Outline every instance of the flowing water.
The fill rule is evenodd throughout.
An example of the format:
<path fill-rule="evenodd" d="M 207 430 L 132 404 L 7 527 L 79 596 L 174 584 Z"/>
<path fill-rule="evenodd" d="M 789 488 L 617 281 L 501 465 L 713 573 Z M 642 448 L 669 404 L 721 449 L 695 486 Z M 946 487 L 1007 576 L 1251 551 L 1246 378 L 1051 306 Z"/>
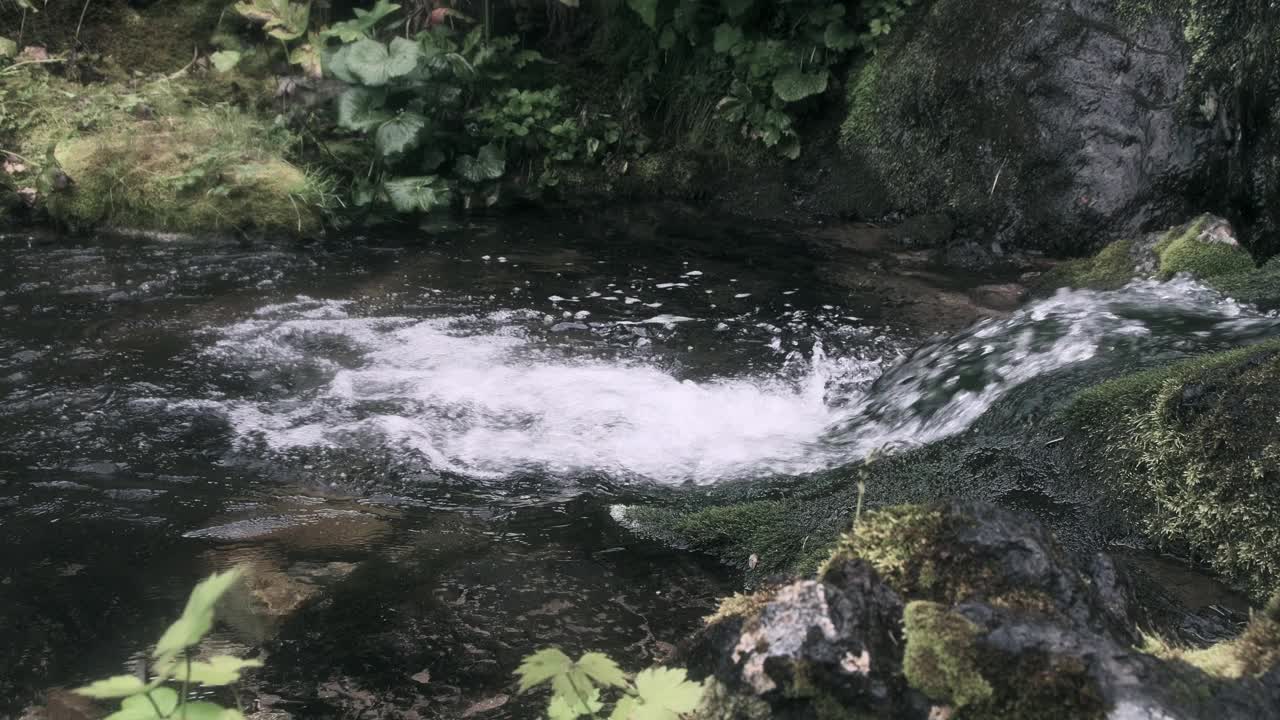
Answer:
<path fill-rule="evenodd" d="M 1011 390 L 1066 368 L 1092 364 L 1099 373 L 1276 335 L 1280 323 L 1188 281 L 1137 283 L 1116 292 L 1067 291 L 940 337 L 892 300 L 892 258 L 858 254 L 842 276 L 812 238 L 755 228 L 686 235 L 671 229 L 639 234 L 603 220 L 532 219 L 436 229 L 419 237 L 372 238 L 308 247 L 14 235 L 0 237 L 0 526 L 6 546 L 1 558 L 0 717 L 45 688 L 119 670 L 175 613 L 189 584 L 215 567 L 249 561 L 280 614 L 304 600 L 310 609 L 278 626 L 244 612 L 231 636 L 248 644 L 274 636 L 276 680 L 321 691 L 306 699 L 357 708 L 370 692 L 447 716 L 479 698 L 496 702 L 521 654 L 547 644 L 603 649 L 642 661 L 663 656 L 735 582 L 708 562 L 639 541 L 609 519 L 608 506 L 707 484 L 805 473 L 845 465 L 882 446 L 909 447 L 957 434 Z M 982 280 L 964 278 L 938 292 L 950 298 Z M 882 280 L 849 283 L 848 274 Z"/>

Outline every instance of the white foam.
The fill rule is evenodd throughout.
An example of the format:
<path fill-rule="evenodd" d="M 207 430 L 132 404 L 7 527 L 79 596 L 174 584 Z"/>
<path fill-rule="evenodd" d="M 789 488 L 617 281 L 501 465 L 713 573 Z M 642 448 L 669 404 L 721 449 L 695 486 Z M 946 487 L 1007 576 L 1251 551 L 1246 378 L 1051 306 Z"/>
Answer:
<path fill-rule="evenodd" d="M 309 447 L 393 447 L 418 454 L 436 468 L 475 477 L 501 478 L 522 472 L 561 474 L 602 473 L 616 479 L 706 483 L 734 477 L 813 471 L 852 461 L 879 447 L 925 444 L 964 430 L 1011 389 L 1055 370 L 1090 359 L 1120 343 L 1147 342 L 1154 312 L 1237 332 L 1248 323 L 1276 323 L 1186 280 L 1135 284 L 1115 292 L 1066 291 L 918 350 L 908 358 L 827 358 L 819 341 L 807 357 L 793 349 L 773 372 L 692 383 L 644 361 L 565 357 L 544 349 L 521 328 L 544 317 L 536 311 L 505 311 L 474 318 L 357 317 L 348 302 L 308 300 L 261 308 L 248 319 L 224 329 L 209 355 L 217 362 L 261 372 L 307 368 L 317 384 L 288 398 L 217 402 L 241 438 L 259 438 L 278 451 Z M 705 320 L 675 315 L 660 315 L 612 325 L 676 326 Z M 833 337 L 850 338 L 871 332 L 865 325 L 833 328 Z M 774 334 L 774 348 L 782 355 L 782 339 Z"/>

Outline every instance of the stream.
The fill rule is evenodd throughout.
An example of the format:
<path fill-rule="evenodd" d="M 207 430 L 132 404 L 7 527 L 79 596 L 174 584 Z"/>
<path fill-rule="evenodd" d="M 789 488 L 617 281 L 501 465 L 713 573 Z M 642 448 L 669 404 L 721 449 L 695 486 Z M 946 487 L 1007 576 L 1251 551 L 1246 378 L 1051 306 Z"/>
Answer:
<path fill-rule="evenodd" d="M 505 697 L 520 657 L 544 645 L 604 650 L 637 666 L 661 659 L 739 584 L 713 562 L 636 539 L 610 518 L 610 506 L 714 484 L 827 470 L 855 462 L 877 447 L 908 448 L 958 434 L 1012 390 L 1070 367 L 1090 367 L 1095 376 L 1277 335 L 1280 322 L 1188 281 L 1138 282 L 1114 292 L 1063 291 L 1009 312 L 970 299 L 1011 278 L 947 273 L 857 234 L 845 238 L 760 227 L 688 227 L 605 218 L 536 216 L 309 245 L 0 234 L 0 606 L 0 717 L 17 713 L 42 690 L 123 671 L 177 613 L 191 585 L 214 569 L 247 562 L 263 577 L 258 595 L 278 617 L 232 610 L 219 642 L 250 647 L 272 639 L 269 667 L 286 707 L 323 714 L 393 696 L 425 717 L 497 702 L 479 718 L 524 717 Z"/>

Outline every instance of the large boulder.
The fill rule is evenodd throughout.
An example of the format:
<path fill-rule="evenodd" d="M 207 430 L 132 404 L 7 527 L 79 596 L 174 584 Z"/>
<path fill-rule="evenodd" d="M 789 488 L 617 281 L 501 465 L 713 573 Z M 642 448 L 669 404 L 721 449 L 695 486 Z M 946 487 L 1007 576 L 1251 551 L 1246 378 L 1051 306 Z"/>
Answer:
<path fill-rule="evenodd" d="M 1105 241 L 1187 219 L 1192 208 L 1208 208 L 1231 219 L 1255 256 L 1276 251 L 1280 162 L 1276 161 L 1277 126 L 1278 9 L 1262 0 L 1173 0 L 1167 3 L 1119 2 L 1112 0 L 935 0 L 921 17 L 900 31 L 884 50 L 854 71 L 849 83 L 850 106 L 840 141 L 853 166 L 866 167 L 861 180 L 847 185 L 849 209 L 893 210 L 913 214 L 950 211 L 972 238 L 1067 253 L 1096 249 Z"/>
<path fill-rule="evenodd" d="M 800 580 L 747 597 L 733 597 L 681 651 L 694 676 L 707 677 L 713 690 L 699 720 L 738 718 L 1056 718 L 1280 718 L 1280 600 L 1256 615 L 1238 638 L 1201 650 L 1180 649 L 1138 634 L 1127 582 L 1105 555 L 1079 557 L 1066 552 L 1029 516 L 979 503 L 954 504 L 898 507 L 867 516 L 844 540 L 816 578 Z"/>

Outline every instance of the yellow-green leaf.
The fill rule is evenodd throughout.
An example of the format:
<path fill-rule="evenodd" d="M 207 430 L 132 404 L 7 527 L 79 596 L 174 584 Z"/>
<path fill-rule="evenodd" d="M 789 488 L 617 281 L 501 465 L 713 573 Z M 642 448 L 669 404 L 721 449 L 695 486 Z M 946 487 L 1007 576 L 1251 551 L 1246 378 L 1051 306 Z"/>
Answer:
<path fill-rule="evenodd" d="M 701 701 L 704 689 L 701 684 L 688 681 L 685 669 L 654 668 L 643 671 L 636 676 L 635 687 L 641 703 L 632 714 L 633 720 L 676 720 L 681 714 L 691 712 L 697 708 Z"/>
<path fill-rule="evenodd" d="M 175 690 L 165 687 L 159 687 L 144 694 L 134 695 L 126 698 L 122 701 L 120 710 L 108 716 L 105 720 L 152 720 L 169 717 L 177 707 L 179 700 L 178 694 Z"/>
<path fill-rule="evenodd" d="M 227 685 L 240 680 L 242 671 L 246 669 L 262 667 L 262 663 L 257 660 L 246 660 L 230 656 L 216 656 L 205 662 L 191 662 L 189 675 L 186 663 L 175 659 L 170 661 L 171 666 L 162 671 L 162 676 L 208 686 L 218 686 Z"/>
<path fill-rule="evenodd" d="M 577 662 L 578 667 L 599 684 L 608 687 L 627 687 L 627 680 L 621 668 L 608 656 L 598 652 L 587 652 Z"/>
<path fill-rule="evenodd" d="M 551 680 L 555 677 L 567 673 L 572 669 L 573 663 L 572 659 L 557 648 L 548 648 L 539 651 L 525 658 L 521 665 L 517 668 L 516 673 L 520 679 L 519 690 L 523 692 Z"/>
<path fill-rule="evenodd" d="M 598 689 L 594 689 L 583 698 L 576 694 L 567 696 L 558 694 L 553 696 L 548 708 L 549 720 L 572 720 L 584 716 L 593 716 L 604 707 L 600 699 L 600 693 Z"/>
<path fill-rule="evenodd" d="M 639 705 L 639 700 L 632 696 L 626 695 L 619 700 L 610 716 L 609 720 L 631 720 L 633 713 Z"/>
<path fill-rule="evenodd" d="M 73 691 L 77 694 L 98 699 L 121 698 L 141 693 L 150 686 L 134 675 L 120 675 L 96 681 L 86 686 L 78 688 Z"/>
<path fill-rule="evenodd" d="M 214 574 L 194 587 L 181 617 L 166 630 L 154 650 L 153 657 L 160 658 L 168 658 L 174 656 L 183 650 L 200 642 L 213 626 L 213 610 L 218 601 L 225 593 L 243 574 L 239 567 L 225 572 Z"/>

